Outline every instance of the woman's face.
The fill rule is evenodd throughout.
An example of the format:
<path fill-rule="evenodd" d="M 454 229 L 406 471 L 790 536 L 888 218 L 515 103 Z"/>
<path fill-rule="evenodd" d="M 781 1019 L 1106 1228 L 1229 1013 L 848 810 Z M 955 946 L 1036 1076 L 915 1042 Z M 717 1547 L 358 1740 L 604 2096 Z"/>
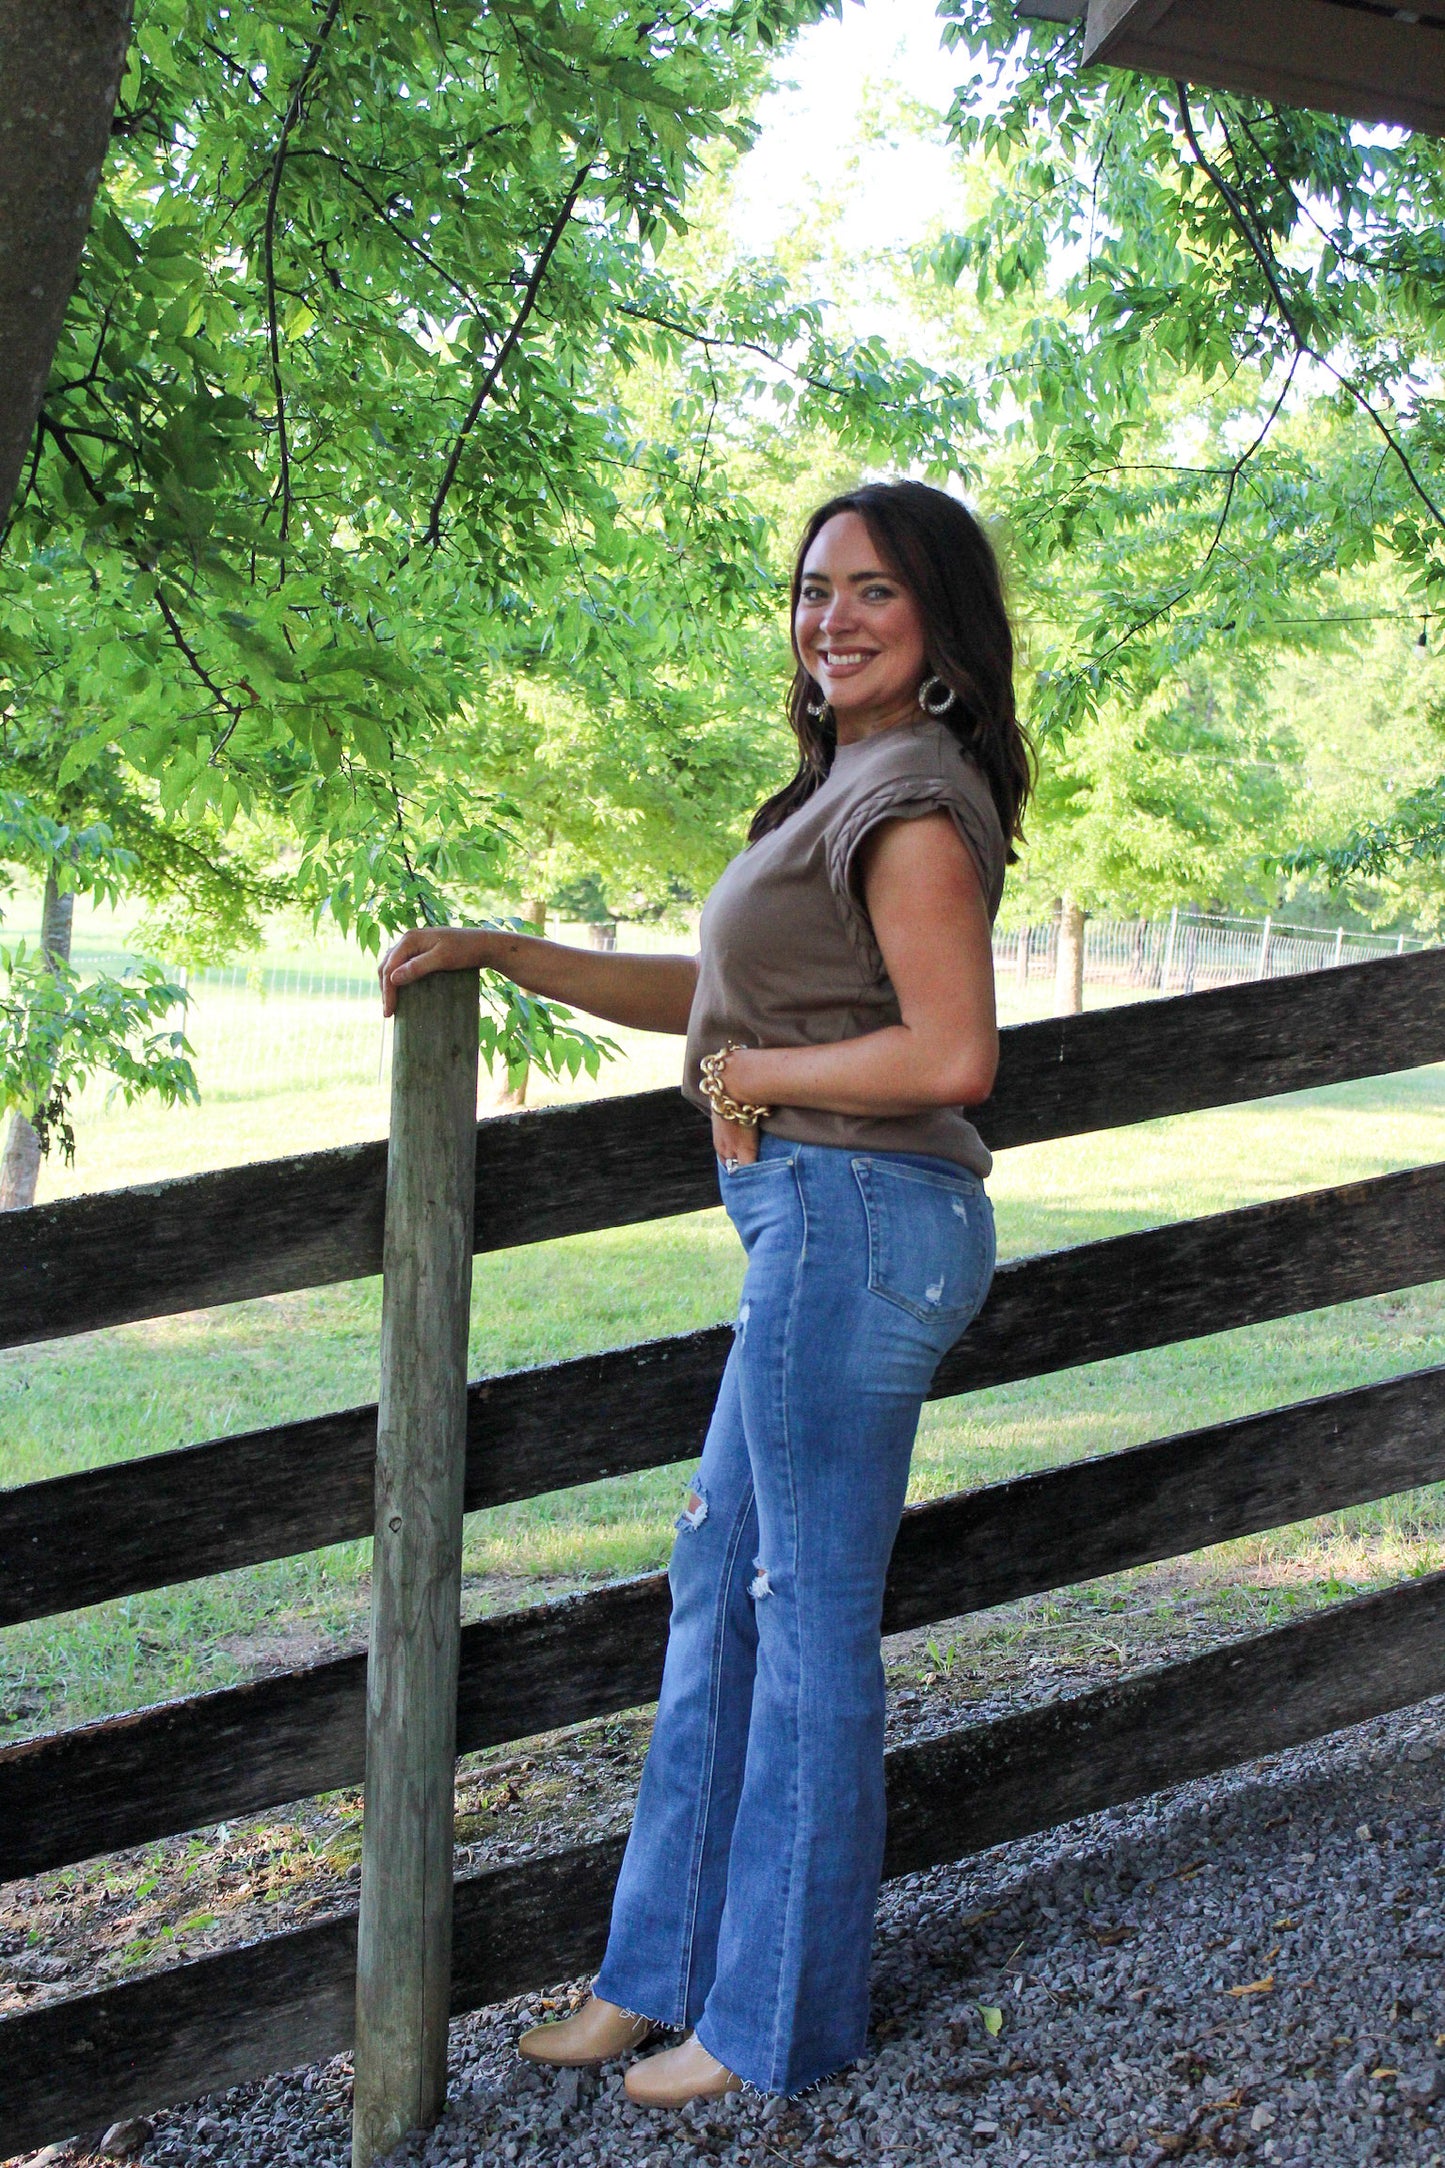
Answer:
<path fill-rule="evenodd" d="M 886 727 L 916 713 L 916 692 L 926 673 L 925 638 L 920 614 L 911 593 L 885 568 L 862 516 L 852 511 L 836 514 L 820 529 L 805 558 L 794 627 L 797 650 L 834 711 L 842 740 Z"/>

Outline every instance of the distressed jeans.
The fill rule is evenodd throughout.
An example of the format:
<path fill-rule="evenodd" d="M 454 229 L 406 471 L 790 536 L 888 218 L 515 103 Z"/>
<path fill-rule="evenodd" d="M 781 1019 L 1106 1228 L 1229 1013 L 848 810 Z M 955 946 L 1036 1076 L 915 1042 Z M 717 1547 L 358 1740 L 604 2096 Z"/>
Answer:
<path fill-rule="evenodd" d="M 734 1338 L 695 1483 L 680 1517 L 670 1570 L 672 1609 L 662 1692 L 595 1993 L 635 2013 L 695 2033 L 709 2053 L 757 2089 L 791 2095 L 858 2057 L 865 2047 L 872 1921 L 884 1849 L 882 1602 L 921 1404 L 939 1360 L 983 1302 L 995 1264 L 992 1211 L 979 1178 L 946 1160 L 791 1143 L 765 1134 L 757 1163 L 719 1174 L 723 1200 L 748 1256 Z"/>

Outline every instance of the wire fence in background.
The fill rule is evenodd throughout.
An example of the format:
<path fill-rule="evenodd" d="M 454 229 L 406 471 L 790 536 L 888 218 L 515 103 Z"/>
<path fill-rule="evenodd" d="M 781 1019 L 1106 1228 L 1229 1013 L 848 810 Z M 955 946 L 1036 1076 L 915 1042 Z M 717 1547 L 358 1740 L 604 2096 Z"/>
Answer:
<path fill-rule="evenodd" d="M 256 1099 L 277 1093 L 337 1088 L 385 1093 L 389 1086 L 390 1036 L 380 1017 L 374 969 L 329 970 L 258 963 L 204 969 L 189 975 L 186 1032 L 194 1050 L 202 1097 L 212 1102 Z M 1321 969 L 1431 945 L 1405 938 L 1296 926 L 1271 919 L 1243 919 L 1179 910 L 1165 918 L 1145 920 L 1088 919 L 1085 926 L 1084 984 L 1115 1000 L 1145 998 Z M 995 933 L 994 950 L 1002 1008 L 1049 1006 L 1057 963 L 1058 921 Z M 567 928 L 564 938 L 581 938 L 580 930 Z"/>
<path fill-rule="evenodd" d="M 1084 985 L 1114 988 L 1125 997 L 1187 993 L 1212 987 L 1297 974 L 1414 951 L 1432 945 L 1400 935 L 1380 935 L 1296 926 L 1271 918 L 1247 919 L 1176 909 L 1167 918 L 1128 920 L 1088 918 L 1084 928 Z M 1057 968 L 1059 921 L 1052 919 L 1029 927 L 994 934 L 995 969 L 1004 988 L 1052 980 Z"/>
<path fill-rule="evenodd" d="M 185 1022 L 203 1100 L 251 1099 L 276 1093 L 344 1087 L 382 1091 L 389 1083 L 390 1033 L 383 1023 L 375 975 L 258 964 L 207 968 L 185 976 L 189 999 Z"/>

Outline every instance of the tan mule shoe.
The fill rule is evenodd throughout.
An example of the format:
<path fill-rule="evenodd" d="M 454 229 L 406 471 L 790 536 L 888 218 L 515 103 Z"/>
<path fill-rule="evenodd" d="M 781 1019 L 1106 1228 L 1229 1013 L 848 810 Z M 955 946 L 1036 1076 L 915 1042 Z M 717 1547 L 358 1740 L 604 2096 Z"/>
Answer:
<path fill-rule="evenodd" d="M 641 2045 L 657 2029 L 652 2020 L 638 2017 L 605 2000 L 591 1995 L 580 2009 L 567 2018 L 532 2028 L 518 2038 L 517 2050 L 524 2057 L 538 2063 L 559 2068 L 582 2068 L 602 2063 Z"/>
<path fill-rule="evenodd" d="M 717 2098 L 742 2090 L 742 2081 L 704 2048 L 692 2032 L 680 2044 L 631 2065 L 624 2078 L 624 2090 L 634 2103 L 656 2108 L 677 2108 L 692 2100 Z"/>

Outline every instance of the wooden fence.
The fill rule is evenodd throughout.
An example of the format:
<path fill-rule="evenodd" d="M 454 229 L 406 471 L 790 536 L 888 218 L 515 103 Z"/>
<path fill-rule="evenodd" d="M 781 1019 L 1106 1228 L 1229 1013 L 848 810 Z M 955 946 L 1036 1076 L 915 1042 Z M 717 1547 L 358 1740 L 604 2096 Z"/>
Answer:
<path fill-rule="evenodd" d="M 1292 1744 L 1445 1690 L 1445 1574 L 1434 1574 L 1048 1707 L 961 1729 L 890 1753 L 888 1874 L 907 1873 Z M 1445 1478 L 1445 1367 L 1271 1411 L 908 1509 L 892 1561 L 885 1627 L 915 1627 Z M 1028 1258 L 1001 1268 L 984 1312 L 942 1365 L 933 1392 L 942 1397 L 1445 1278 L 1445 1163 Z M 1006 1032 L 998 1085 L 980 1126 L 998 1149 L 1445 1060 L 1445 952 L 1434 952 L 1024 1026 Z M 0 1221 L 0 1345 L 13 1345 L 376 1273 L 383 1259 L 384 1144 L 290 1158 L 41 1208 Z M 362 1407 L 0 1492 L 0 1623 L 14 1623 L 370 1533 L 377 1409 Z M 0 1748 L 0 1879 L 27 1875 L 360 1781 L 365 1737 L 366 1659 L 351 1656 Z M 0 2021 L 0 2154 L 344 2049 L 353 2038 L 357 1926 L 350 1914 Z M 477 1382 L 469 1388 L 465 1502 L 469 1511 L 696 1454 L 730 1336 L 720 1327 Z M 476 1136 L 475 1249 L 490 1250 L 692 1210 L 717 1201 L 707 1130 L 675 1092 L 484 1121 Z M 666 1578 L 654 1575 L 473 1624 L 462 1632 L 457 1751 L 526 1737 L 655 1699 L 667 1622 Z M 464 1877 L 455 1884 L 454 2012 L 585 1970 L 598 1959 L 621 1842 L 610 1839 Z"/>

